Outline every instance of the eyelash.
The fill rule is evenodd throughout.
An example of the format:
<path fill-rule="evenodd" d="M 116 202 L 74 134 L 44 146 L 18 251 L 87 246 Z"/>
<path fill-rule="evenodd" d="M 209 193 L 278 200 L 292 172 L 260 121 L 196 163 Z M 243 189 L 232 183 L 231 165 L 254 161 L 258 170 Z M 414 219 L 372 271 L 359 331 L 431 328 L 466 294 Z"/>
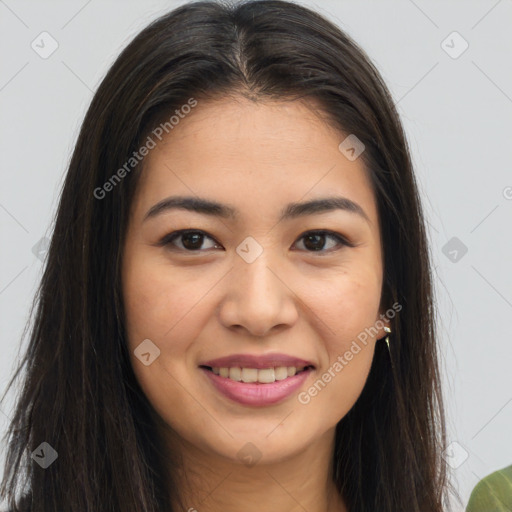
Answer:
<path fill-rule="evenodd" d="M 335 239 L 341 247 L 337 248 L 332 248 L 328 250 L 310 251 L 305 251 L 315 254 L 322 254 L 334 252 L 344 246 L 351 247 L 355 247 L 355 245 L 348 241 L 348 240 L 337 233 L 329 230 L 311 230 L 302 234 L 298 239 L 299 240 L 307 236 L 316 235 L 331 237 Z M 219 245 L 213 237 L 200 230 L 184 229 L 186 230 L 180 230 L 170 233 L 162 238 L 158 244 L 160 246 L 166 246 L 173 245 L 174 240 L 185 234 L 199 234 L 204 237 L 209 238 Z M 200 253 L 211 249 L 203 250 L 200 249 L 196 250 L 192 250 L 184 249 L 174 246 L 174 250 L 192 253 Z"/>

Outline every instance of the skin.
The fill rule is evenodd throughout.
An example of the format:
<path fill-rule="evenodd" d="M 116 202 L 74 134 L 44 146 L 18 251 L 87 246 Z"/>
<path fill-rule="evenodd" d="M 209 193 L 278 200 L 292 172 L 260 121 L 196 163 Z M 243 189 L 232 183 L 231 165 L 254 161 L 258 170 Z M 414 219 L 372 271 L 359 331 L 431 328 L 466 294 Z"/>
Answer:
<path fill-rule="evenodd" d="M 215 390 L 198 365 L 206 360 L 236 353 L 265 354 L 278 351 L 314 362 L 315 368 L 299 391 L 305 391 L 327 371 L 365 328 L 373 327 L 385 310 L 380 307 L 383 273 L 381 240 L 375 199 L 361 157 L 351 162 L 337 148 L 346 135 L 330 127 L 311 108 L 314 103 L 268 101 L 257 103 L 234 97 L 199 103 L 148 155 L 132 208 L 124 250 L 122 276 L 129 348 L 134 371 L 142 389 L 162 422 L 162 434 L 168 446 L 182 458 L 183 470 L 177 474 L 185 508 L 202 512 L 271 510 L 321 512 L 347 511 L 346 505 L 334 486 L 330 467 L 334 444 L 335 427 L 355 403 L 365 384 L 372 361 L 376 341 L 387 334 L 381 328 L 353 358 L 308 404 L 300 404 L 296 393 L 280 403 L 260 408 L 235 403 Z M 144 221 L 146 212 L 164 198 L 175 195 L 199 196 L 230 205 L 240 211 L 235 221 L 174 208 Z M 370 220 L 340 209 L 277 222 L 285 204 L 332 196 L 345 196 L 361 206 Z M 158 245 L 163 236 L 181 229 L 201 230 L 207 234 L 193 251 L 182 236 L 167 246 Z M 247 263 L 235 250 L 248 235 L 254 238 L 264 251 L 253 263 Z M 356 247 L 343 246 L 330 236 L 308 246 L 304 233 L 319 229 L 331 230 L 349 239 Z M 160 348 L 160 355 L 147 367 L 132 352 L 147 338 Z M 248 441 L 254 444 L 261 458 L 250 467 L 236 455 Z"/>

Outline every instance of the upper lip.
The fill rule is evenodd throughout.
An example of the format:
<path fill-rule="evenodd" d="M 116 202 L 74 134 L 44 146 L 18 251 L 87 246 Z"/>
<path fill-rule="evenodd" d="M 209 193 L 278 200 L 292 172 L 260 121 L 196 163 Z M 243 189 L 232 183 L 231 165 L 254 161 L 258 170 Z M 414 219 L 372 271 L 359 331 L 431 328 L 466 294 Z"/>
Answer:
<path fill-rule="evenodd" d="M 200 363 L 200 366 L 216 367 L 220 368 L 225 367 L 237 367 L 261 369 L 284 366 L 300 368 L 308 366 L 315 366 L 310 361 L 280 353 L 261 355 L 241 354 L 235 354 L 210 360 Z"/>

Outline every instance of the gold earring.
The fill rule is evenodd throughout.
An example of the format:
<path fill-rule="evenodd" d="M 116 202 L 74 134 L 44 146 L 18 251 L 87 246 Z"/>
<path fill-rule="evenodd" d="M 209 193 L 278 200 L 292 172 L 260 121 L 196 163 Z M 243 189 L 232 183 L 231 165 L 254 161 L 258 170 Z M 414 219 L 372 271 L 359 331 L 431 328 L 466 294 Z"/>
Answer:
<path fill-rule="evenodd" d="M 390 328 L 388 326 L 384 326 L 384 331 L 388 333 L 385 338 L 385 341 L 388 347 L 388 351 L 390 351 L 389 341 L 389 333 L 391 333 L 392 332 Z"/>

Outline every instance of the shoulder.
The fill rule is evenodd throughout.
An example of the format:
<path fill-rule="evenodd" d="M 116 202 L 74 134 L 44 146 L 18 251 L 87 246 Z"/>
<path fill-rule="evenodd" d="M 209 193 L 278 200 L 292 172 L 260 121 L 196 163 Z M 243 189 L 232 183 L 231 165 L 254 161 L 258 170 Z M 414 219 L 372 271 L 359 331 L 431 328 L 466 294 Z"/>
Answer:
<path fill-rule="evenodd" d="M 498 512 L 512 510 L 512 465 L 496 471 L 488 475 L 477 483 L 470 496 L 466 512 Z"/>

